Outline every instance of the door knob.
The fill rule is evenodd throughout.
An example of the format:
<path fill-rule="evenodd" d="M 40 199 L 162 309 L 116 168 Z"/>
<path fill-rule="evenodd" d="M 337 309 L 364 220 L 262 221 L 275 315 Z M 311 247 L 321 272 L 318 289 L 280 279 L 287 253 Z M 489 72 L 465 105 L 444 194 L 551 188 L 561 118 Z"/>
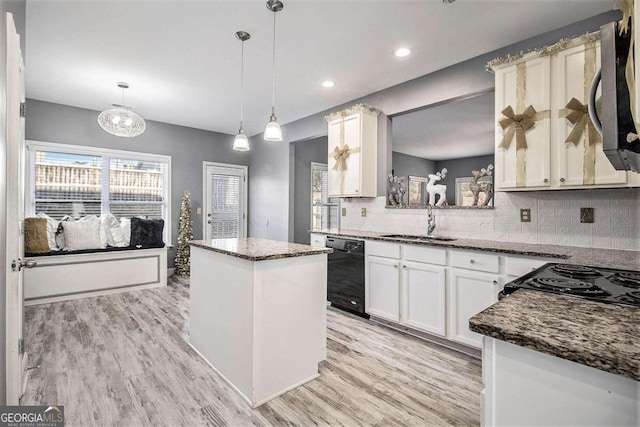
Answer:
<path fill-rule="evenodd" d="M 35 260 L 27 259 L 29 260 L 25 260 L 17 259 L 19 260 L 14 260 L 11 265 L 12 271 L 16 272 L 21 271 L 22 268 L 33 268 L 37 266 L 37 262 Z"/>

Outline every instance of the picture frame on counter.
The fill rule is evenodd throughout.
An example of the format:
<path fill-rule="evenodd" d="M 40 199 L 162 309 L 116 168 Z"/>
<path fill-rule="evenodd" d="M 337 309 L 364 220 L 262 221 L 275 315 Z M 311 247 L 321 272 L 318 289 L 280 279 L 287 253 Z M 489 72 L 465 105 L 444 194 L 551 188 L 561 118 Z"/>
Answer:
<path fill-rule="evenodd" d="M 408 202 L 409 207 L 418 207 L 426 205 L 427 197 L 426 186 L 429 180 L 425 177 L 415 176 L 409 176 L 408 179 L 409 183 L 409 187 L 408 192 L 409 193 Z"/>
<path fill-rule="evenodd" d="M 473 178 L 471 177 L 461 177 L 455 179 L 455 202 L 456 206 L 463 206 L 469 207 L 473 206 L 473 193 L 469 189 L 469 184 Z M 487 194 L 481 191 L 479 195 L 478 205 L 477 207 L 483 204 Z M 478 179 L 478 183 L 487 182 L 492 182 L 492 176 L 486 176 Z M 494 202 L 492 198 L 487 206 L 493 206 Z"/>

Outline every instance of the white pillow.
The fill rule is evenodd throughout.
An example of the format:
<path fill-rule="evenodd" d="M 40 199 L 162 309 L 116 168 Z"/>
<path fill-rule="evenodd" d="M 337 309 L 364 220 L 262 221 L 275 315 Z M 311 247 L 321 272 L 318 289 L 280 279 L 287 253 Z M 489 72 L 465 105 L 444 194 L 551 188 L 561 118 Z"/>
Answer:
<path fill-rule="evenodd" d="M 106 214 L 101 217 L 102 227 L 105 231 L 108 245 L 114 247 L 125 247 L 129 245 L 126 243 L 123 231 L 121 226 L 117 218 L 112 214 Z"/>
<path fill-rule="evenodd" d="M 93 249 L 104 248 L 107 246 L 102 244 L 100 236 L 100 221 L 79 221 L 77 222 L 62 222 L 64 232 L 65 244 L 64 250 L 69 251 L 88 249 Z"/>
<path fill-rule="evenodd" d="M 108 244 L 106 231 L 102 225 L 100 218 L 95 215 L 87 215 L 79 220 L 78 222 L 87 222 L 85 221 L 97 222 L 99 226 L 99 230 L 100 242 L 102 248 L 105 248 Z"/>
<path fill-rule="evenodd" d="M 120 223 L 123 232 L 123 236 L 125 241 L 125 246 L 129 246 L 130 244 L 131 232 L 131 222 L 130 218 L 121 218 Z"/>
<path fill-rule="evenodd" d="M 56 233 L 58 226 L 59 221 L 55 220 L 46 214 L 44 213 L 38 213 L 36 216 L 40 218 L 45 218 L 47 221 L 47 231 L 48 245 L 51 251 L 58 251 L 59 249 L 56 243 Z"/>

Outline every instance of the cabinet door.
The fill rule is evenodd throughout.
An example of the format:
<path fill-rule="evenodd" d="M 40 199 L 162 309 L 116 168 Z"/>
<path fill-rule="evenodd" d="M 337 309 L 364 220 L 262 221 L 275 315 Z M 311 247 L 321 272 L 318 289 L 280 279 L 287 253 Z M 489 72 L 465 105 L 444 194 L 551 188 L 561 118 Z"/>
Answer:
<path fill-rule="evenodd" d="M 361 172 L 361 140 L 362 136 L 361 131 L 362 113 L 358 113 L 333 121 L 328 124 L 328 197 L 360 196 L 361 190 L 361 184 L 360 180 Z M 335 170 L 336 161 L 334 158 L 334 149 L 342 149 L 341 138 L 341 123 L 343 120 L 344 139 L 343 143 L 352 151 L 346 159 L 346 169 L 341 169 Z"/>
<path fill-rule="evenodd" d="M 497 189 L 514 189 L 532 187 L 549 187 L 550 181 L 550 57 L 541 57 L 500 69 L 496 71 L 496 117 L 495 184 Z M 510 106 L 516 114 L 521 114 L 531 105 L 537 112 L 534 125 L 525 132 L 527 148 L 518 150 L 515 133 L 507 148 L 501 147 L 503 137 L 507 132 L 500 126 L 499 121 L 506 118 L 501 111 Z"/>
<path fill-rule="evenodd" d="M 615 169 L 604 154 L 601 141 L 592 145 L 586 144 L 588 137 L 595 138 L 598 132 L 586 126 L 580 137 L 577 145 L 572 142 L 565 142 L 575 127 L 565 116 L 570 110 L 566 106 L 573 97 L 583 104 L 588 104 L 589 92 L 593 77 L 600 68 L 600 50 L 598 42 L 593 49 L 584 44 L 558 53 L 554 74 L 554 79 L 557 83 L 557 90 L 553 92 L 556 97 L 555 104 L 562 114 L 554 114 L 552 119 L 555 123 L 556 135 L 555 140 L 556 166 L 556 178 L 560 186 L 573 186 L 619 184 L 627 184 L 627 171 L 619 171 Z M 595 68 L 591 63 L 595 59 Z"/>
<path fill-rule="evenodd" d="M 500 289 L 498 276 L 489 274 L 463 270 L 451 269 L 449 273 L 448 302 L 449 317 L 448 334 L 448 339 L 478 348 L 482 347 L 482 335 L 469 331 L 469 319 L 498 301 L 497 295 Z"/>
<path fill-rule="evenodd" d="M 368 256 L 366 264 L 366 312 L 371 315 L 397 322 L 400 320 L 399 312 L 400 306 L 400 284 L 399 261 L 397 260 Z"/>
<path fill-rule="evenodd" d="M 412 327 L 441 336 L 445 336 L 446 330 L 445 303 L 445 268 L 433 265 L 404 261 L 402 269 L 402 297 L 403 301 L 402 322 Z"/>

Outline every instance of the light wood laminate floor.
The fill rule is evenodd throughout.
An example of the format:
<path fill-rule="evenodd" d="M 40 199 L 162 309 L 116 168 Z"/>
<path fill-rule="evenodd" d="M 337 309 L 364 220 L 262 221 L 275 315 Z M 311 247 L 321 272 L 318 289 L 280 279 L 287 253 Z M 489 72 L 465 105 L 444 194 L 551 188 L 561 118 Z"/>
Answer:
<path fill-rule="evenodd" d="M 41 365 L 40 369 L 32 370 L 23 404 L 64 404 L 67 426 L 118 425 L 144 426 L 217 425 L 223 426 L 266 425 L 347 425 L 407 426 L 412 425 L 479 425 L 480 414 L 481 369 L 479 361 L 364 320 L 332 310 L 328 311 L 328 359 L 320 364 L 320 377 L 267 403 L 256 410 L 252 409 L 203 362 L 187 344 L 189 299 L 188 279 L 170 278 L 167 288 L 140 291 L 26 307 L 25 339 L 31 365 Z"/>

